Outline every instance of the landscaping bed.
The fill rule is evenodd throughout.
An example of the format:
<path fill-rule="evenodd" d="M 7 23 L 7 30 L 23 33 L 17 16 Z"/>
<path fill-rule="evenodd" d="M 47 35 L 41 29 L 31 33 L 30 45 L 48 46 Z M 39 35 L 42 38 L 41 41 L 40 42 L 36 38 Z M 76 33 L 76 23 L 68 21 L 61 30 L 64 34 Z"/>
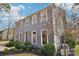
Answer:
<path fill-rule="evenodd" d="M 4 49 L 1 53 L 1 55 L 10 56 L 10 55 L 13 56 L 11 55 L 16 56 L 20 56 L 18 55 L 22 56 L 20 55 L 27 56 L 35 55 L 40 56 L 53 56 L 55 52 L 55 48 L 53 44 L 46 44 L 41 48 L 33 47 L 33 45 L 29 42 L 21 42 L 12 40 L 4 46 L 8 47 Z M 7 49 L 9 48 L 11 48 L 11 49 Z M 15 47 L 13 48 L 10 47 Z"/>
<path fill-rule="evenodd" d="M 19 51 L 15 52 L 9 51 L 9 53 L 5 54 L 2 52 L 0 52 L 0 56 L 38 56 L 38 55 L 32 52 L 28 51 Z"/>

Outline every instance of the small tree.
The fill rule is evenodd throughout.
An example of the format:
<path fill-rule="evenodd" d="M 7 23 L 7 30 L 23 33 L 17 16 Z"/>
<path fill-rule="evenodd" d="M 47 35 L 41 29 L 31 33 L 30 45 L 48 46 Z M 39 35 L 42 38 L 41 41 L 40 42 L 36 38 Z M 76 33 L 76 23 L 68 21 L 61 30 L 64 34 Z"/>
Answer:
<path fill-rule="evenodd" d="M 76 44 L 74 35 L 70 34 L 69 38 L 68 36 L 67 39 L 67 44 L 68 44 L 70 48 L 75 48 Z"/>
<path fill-rule="evenodd" d="M 66 54 L 66 45 L 64 44 L 68 44 L 70 48 L 75 48 L 76 45 L 75 38 L 74 34 L 73 34 L 69 32 L 64 32 L 62 36 L 62 41 L 64 45 L 64 49 L 63 47 L 65 56 Z"/>

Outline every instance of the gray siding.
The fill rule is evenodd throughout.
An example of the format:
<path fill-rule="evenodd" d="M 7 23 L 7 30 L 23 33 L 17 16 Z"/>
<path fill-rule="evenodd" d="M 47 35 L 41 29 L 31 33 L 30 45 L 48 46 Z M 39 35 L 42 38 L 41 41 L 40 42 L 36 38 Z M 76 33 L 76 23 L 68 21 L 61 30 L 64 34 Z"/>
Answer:
<path fill-rule="evenodd" d="M 41 18 L 40 16 L 40 12 L 36 13 L 37 17 L 37 24 L 33 24 L 32 26 L 32 16 L 29 16 L 30 20 L 29 18 L 29 26 L 25 26 L 25 22 L 28 17 L 27 17 L 20 21 L 21 23 L 22 21 L 22 25 L 20 22 L 19 25 L 20 28 L 19 28 L 16 26 L 15 30 L 16 28 L 16 33 L 15 37 L 16 39 L 16 35 L 20 33 L 25 33 L 27 31 L 29 31 L 29 34 L 28 41 L 31 42 L 32 37 L 31 39 L 32 33 L 31 35 L 32 31 L 35 31 L 36 29 L 37 33 L 37 45 L 33 45 L 36 47 L 41 47 L 41 30 L 47 28 L 43 26 L 45 25 L 44 24 L 48 22 L 49 21 L 50 21 L 52 25 L 53 23 L 53 14 L 52 16 L 53 12 L 52 11 L 53 7 L 52 9 L 50 5 L 46 10 L 47 10 L 47 17 L 48 21 L 47 22 L 40 22 Z M 54 37 L 52 32 L 50 30 L 48 33 L 48 41 L 49 43 L 53 43 L 54 41 Z M 26 35 L 24 34 L 23 35 L 24 39 L 22 39 L 23 41 L 27 38 L 24 37 Z M 56 18 L 57 17 L 59 16 L 54 17 Z M 56 13 L 55 11 L 54 13 Z M 55 14 L 57 15 L 59 14 Z M 55 20 L 56 20 L 57 19 L 55 19 Z M 52 28 L 53 30 L 53 27 Z M 19 39 L 18 38 L 18 40 L 19 40 Z"/>

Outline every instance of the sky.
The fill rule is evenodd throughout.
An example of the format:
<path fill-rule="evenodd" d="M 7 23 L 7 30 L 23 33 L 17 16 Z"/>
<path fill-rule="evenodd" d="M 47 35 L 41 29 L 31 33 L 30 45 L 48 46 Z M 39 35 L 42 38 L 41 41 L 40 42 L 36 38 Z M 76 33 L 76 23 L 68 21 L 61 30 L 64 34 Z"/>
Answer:
<path fill-rule="evenodd" d="M 0 30 L 1 30 L 5 29 L 8 25 L 8 21 L 9 17 L 11 19 L 17 19 L 14 21 L 17 21 L 22 18 L 34 13 L 37 11 L 42 9 L 48 6 L 50 4 L 46 3 L 10 3 L 11 8 L 10 13 L 11 14 L 8 14 L 5 12 L 2 13 L 2 17 L 1 15 L 0 18 L 2 21 L 0 24 Z M 67 7 L 66 12 L 69 19 L 72 13 L 70 12 L 72 4 L 67 4 L 68 8 Z M 55 4 L 58 6 L 60 6 L 60 4 Z M 13 25 L 14 27 L 14 22 Z M 64 7 L 63 6 L 63 8 L 64 8 Z M 5 14 L 5 15 L 4 16 L 4 14 Z"/>
<path fill-rule="evenodd" d="M 34 13 L 35 12 L 44 8 L 48 6 L 50 4 L 46 3 L 38 3 L 40 4 L 36 3 L 10 3 L 11 8 L 10 17 L 10 18 L 13 17 L 13 19 L 17 19 L 14 21 L 17 21 L 22 18 Z M 0 18 L 2 21 L 0 24 L 0 30 L 1 30 L 5 29 L 8 25 L 8 20 L 9 14 L 8 14 L 5 12 L 1 13 L 6 15 L 4 15 L 0 16 Z"/>
<path fill-rule="evenodd" d="M 19 9 L 18 11 L 20 12 L 21 15 L 23 16 L 27 16 L 27 15 L 31 14 L 48 6 L 48 3 L 40 3 L 38 4 L 38 3 L 13 3 L 13 4 L 11 4 L 12 7 L 16 7 L 17 9 Z M 20 9 L 19 9 L 20 8 Z"/>

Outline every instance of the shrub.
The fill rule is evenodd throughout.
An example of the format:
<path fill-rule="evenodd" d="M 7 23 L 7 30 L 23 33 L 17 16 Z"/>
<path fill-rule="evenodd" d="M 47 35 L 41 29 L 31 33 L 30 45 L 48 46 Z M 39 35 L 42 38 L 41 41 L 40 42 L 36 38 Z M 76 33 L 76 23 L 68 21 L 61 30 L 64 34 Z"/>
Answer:
<path fill-rule="evenodd" d="M 76 44 L 75 40 L 71 39 L 70 38 L 67 42 L 67 44 L 68 44 L 70 48 L 75 48 Z"/>
<path fill-rule="evenodd" d="M 74 34 L 69 32 L 64 32 L 62 36 L 63 43 L 65 40 L 65 45 L 67 43 L 68 44 L 70 48 L 75 48 L 76 44 L 75 39 L 76 39 Z"/>
<path fill-rule="evenodd" d="M 39 54 L 41 54 L 41 49 L 38 49 L 37 52 Z"/>
<path fill-rule="evenodd" d="M 23 46 L 23 50 L 31 50 L 32 46 L 30 42 L 25 42 Z"/>
<path fill-rule="evenodd" d="M 8 47 L 13 47 L 14 45 L 14 40 L 10 40 L 10 42 L 5 45 Z"/>
<path fill-rule="evenodd" d="M 9 53 L 9 49 L 5 48 L 3 52 L 4 55 Z"/>
<path fill-rule="evenodd" d="M 19 50 L 16 48 L 10 49 L 14 52 L 17 52 Z"/>
<path fill-rule="evenodd" d="M 55 51 L 55 48 L 53 44 L 45 44 L 43 48 L 41 49 L 43 54 L 48 55 L 54 55 Z"/>
<path fill-rule="evenodd" d="M 21 43 L 17 40 L 16 42 L 15 40 L 14 47 L 18 49 L 19 49 L 23 48 L 22 47 Z"/>

